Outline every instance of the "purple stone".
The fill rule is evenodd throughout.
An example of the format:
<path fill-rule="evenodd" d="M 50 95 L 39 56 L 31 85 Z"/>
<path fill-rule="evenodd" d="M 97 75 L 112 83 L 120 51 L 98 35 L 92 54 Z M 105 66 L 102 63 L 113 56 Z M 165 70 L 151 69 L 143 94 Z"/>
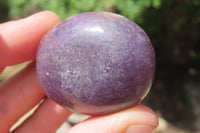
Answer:
<path fill-rule="evenodd" d="M 155 56 L 153 48 L 149 39 L 145 32 L 136 24 L 123 16 L 107 12 L 87 12 L 66 19 L 52 28 L 42 39 L 39 46 L 37 56 L 37 71 L 39 80 L 47 96 L 63 106 L 84 114 L 93 115 L 100 115 L 112 113 L 134 106 L 142 100 L 148 92 L 152 84 L 155 68 Z"/>

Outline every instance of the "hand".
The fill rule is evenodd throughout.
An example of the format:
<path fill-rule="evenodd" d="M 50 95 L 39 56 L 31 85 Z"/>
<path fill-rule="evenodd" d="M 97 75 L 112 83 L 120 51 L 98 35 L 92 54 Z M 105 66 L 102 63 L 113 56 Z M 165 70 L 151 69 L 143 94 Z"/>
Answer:
<path fill-rule="evenodd" d="M 12 125 L 22 116 L 41 101 L 43 99 L 43 101 L 34 113 L 17 128 L 12 132 L 17 133 L 50 133 L 55 132 L 58 127 L 64 122 L 65 122 L 71 113 L 70 111 L 65 109 L 50 99 L 45 97 L 44 93 L 38 82 L 34 63 L 30 63 L 26 68 L 11 78 L 7 80 L 0 85 L 0 131 L 3 133 L 9 132 Z M 16 64 L 35 59 L 38 44 L 43 35 L 51 28 L 56 24 L 61 21 L 59 17 L 54 13 L 49 11 L 44 11 L 31 16 L 27 18 L 16 21 L 7 22 L 7 23 L 0 24 L 0 74 L 5 67 Z M 157 117 L 153 111 L 147 107 L 142 105 L 137 105 L 129 109 L 113 114 L 103 116 L 93 117 L 72 127 L 69 133 L 119 133 L 127 131 L 127 133 L 148 133 L 153 131 L 157 127 L 158 123 Z"/>

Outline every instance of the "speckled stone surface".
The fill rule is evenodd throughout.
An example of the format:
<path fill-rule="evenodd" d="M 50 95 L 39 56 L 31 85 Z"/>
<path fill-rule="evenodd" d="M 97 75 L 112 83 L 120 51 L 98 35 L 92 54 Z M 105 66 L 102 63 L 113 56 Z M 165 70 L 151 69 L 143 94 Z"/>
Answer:
<path fill-rule="evenodd" d="M 84 114 L 95 115 L 99 115 L 111 113 L 131 107 L 141 101 L 148 92 L 151 86 L 154 77 L 155 61 L 155 57 L 153 48 L 149 39 L 145 32 L 136 24 L 130 20 L 120 15 L 106 12 L 87 12 L 69 18 L 58 24 L 47 33 L 40 42 L 37 55 L 37 71 L 40 83 L 48 97 L 51 98 L 63 106 Z"/>

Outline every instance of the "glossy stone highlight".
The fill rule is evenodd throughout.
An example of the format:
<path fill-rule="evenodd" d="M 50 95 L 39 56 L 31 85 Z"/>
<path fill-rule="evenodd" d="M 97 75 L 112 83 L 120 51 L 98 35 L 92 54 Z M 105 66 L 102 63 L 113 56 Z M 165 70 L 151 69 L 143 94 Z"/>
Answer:
<path fill-rule="evenodd" d="M 51 29 L 42 39 L 39 46 L 37 56 L 37 71 L 39 80 L 47 96 L 51 98 L 63 106 L 84 114 L 95 115 L 101 115 L 116 112 L 133 106 L 142 100 L 151 87 L 154 75 L 155 65 L 155 57 L 153 48 L 149 39 L 145 32 L 136 24 L 123 16 L 107 12 L 87 12 L 66 19 Z"/>

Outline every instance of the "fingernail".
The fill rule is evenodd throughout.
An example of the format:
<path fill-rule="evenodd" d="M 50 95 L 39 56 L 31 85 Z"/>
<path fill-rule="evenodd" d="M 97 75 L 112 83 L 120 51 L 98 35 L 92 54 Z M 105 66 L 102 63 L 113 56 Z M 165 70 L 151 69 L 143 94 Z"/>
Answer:
<path fill-rule="evenodd" d="M 146 125 L 133 125 L 129 127 L 128 127 L 125 132 L 126 133 L 153 133 L 154 129 L 154 127 Z"/>

